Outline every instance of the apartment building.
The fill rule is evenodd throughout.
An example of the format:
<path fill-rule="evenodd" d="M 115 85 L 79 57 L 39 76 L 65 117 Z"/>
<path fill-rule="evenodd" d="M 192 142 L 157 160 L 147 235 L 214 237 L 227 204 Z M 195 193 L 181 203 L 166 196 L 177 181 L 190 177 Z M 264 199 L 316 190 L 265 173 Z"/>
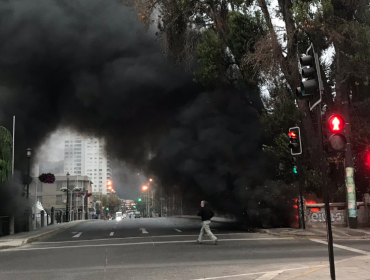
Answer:
<path fill-rule="evenodd" d="M 92 182 L 92 192 L 95 194 L 107 194 L 107 181 L 110 180 L 112 176 L 111 171 L 110 161 L 106 153 L 104 140 L 90 137 L 85 137 L 73 135 L 69 135 L 65 141 L 64 168 L 65 173 L 69 172 L 72 175 L 81 175 L 88 176 Z"/>

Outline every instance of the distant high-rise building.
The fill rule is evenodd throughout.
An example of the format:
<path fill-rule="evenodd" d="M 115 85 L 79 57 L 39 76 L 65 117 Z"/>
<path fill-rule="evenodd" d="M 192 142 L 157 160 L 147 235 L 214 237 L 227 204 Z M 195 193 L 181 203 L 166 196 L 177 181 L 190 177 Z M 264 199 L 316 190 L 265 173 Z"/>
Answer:
<path fill-rule="evenodd" d="M 41 162 L 39 165 L 39 172 L 40 174 L 45 173 L 59 174 L 64 173 L 64 161 L 62 160 L 63 161 L 51 162 Z"/>
<path fill-rule="evenodd" d="M 107 181 L 111 179 L 111 172 L 110 163 L 105 150 L 104 141 L 96 138 L 85 138 L 81 136 L 70 135 L 66 141 L 65 139 L 64 168 L 64 173 L 68 172 L 72 175 L 79 175 L 88 176 L 91 180 L 93 184 L 92 187 L 92 192 L 106 194 L 107 192 Z"/>

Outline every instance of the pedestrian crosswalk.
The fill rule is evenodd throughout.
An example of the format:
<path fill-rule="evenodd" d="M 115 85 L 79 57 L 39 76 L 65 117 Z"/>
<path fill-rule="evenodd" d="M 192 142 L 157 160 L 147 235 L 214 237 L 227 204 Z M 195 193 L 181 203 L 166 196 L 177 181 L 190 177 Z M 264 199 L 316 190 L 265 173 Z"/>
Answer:
<path fill-rule="evenodd" d="M 83 234 L 83 232 L 71 232 L 72 236 L 72 238 L 78 238 L 82 236 Z M 141 234 L 147 234 L 149 233 L 147 229 L 143 228 L 139 228 L 139 229 L 141 232 Z M 177 231 L 175 232 L 181 233 L 184 231 L 178 228 L 174 228 L 171 230 Z M 114 236 L 115 232 L 113 231 L 111 232 L 109 232 L 108 235 L 110 237 Z M 114 230 L 118 227 L 115 226 L 111 229 Z"/>

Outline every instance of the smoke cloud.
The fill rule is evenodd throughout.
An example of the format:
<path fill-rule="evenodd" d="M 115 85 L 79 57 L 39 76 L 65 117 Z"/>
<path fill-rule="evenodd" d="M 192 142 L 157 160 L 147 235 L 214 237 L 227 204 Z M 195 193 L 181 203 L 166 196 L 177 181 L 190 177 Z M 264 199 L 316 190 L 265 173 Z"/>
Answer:
<path fill-rule="evenodd" d="M 26 160 L 25 151 L 28 146 L 36 150 L 50 133 L 61 127 L 106 139 L 108 151 L 112 157 L 128 162 L 134 166 L 145 168 L 151 152 L 156 155 L 152 161 L 149 170 L 160 178 L 163 186 L 179 185 L 184 192 L 195 193 L 207 200 L 212 201 L 226 212 L 247 213 L 247 201 L 253 194 L 246 191 L 268 179 L 267 160 L 261 149 L 261 132 L 257 114 L 248 103 L 243 93 L 225 90 L 203 93 L 193 81 L 190 73 L 186 73 L 165 60 L 153 31 L 145 34 L 135 12 L 118 1 L 110 0 L 16 0 L 0 2 L 0 122 L 11 131 L 12 115 L 17 117 L 16 134 L 16 169 L 26 171 Z M 43 155 L 37 154 L 41 160 Z"/>
<path fill-rule="evenodd" d="M 16 142 L 16 168 L 25 169 L 24 165 L 19 165 L 25 157 L 25 149 L 29 146 L 35 149 L 47 135 L 59 126 L 69 127 L 80 132 L 106 138 L 113 155 L 140 164 L 147 159 L 149 148 L 177 111 L 197 93 L 196 87 L 189 76 L 165 61 L 153 34 L 144 34 L 142 25 L 137 21 L 135 12 L 118 1 L 92 0 L 57 0 L 20 0 L 16 1 L 0 1 L 0 121 L 10 128 L 13 114 L 17 119 Z"/>

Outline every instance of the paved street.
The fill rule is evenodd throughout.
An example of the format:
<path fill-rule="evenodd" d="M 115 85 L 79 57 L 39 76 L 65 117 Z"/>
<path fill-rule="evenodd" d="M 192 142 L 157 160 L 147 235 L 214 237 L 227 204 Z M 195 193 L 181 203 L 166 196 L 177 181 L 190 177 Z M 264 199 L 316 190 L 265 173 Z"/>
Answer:
<path fill-rule="evenodd" d="M 101 221 L 95 220 L 79 224 L 36 242 L 14 249 L 0 251 L 0 280 L 21 279 L 35 280 L 52 279 L 87 279 L 91 280 L 100 279 L 249 279 L 267 280 L 272 279 L 294 279 L 288 275 L 296 275 L 319 269 L 324 273 L 328 272 L 327 263 L 327 248 L 324 241 L 273 236 L 263 233 L 250 233 L 241 231 L 231 223 L 213 223 L 211 227 L 219 240 L 219 245 L 213 245 L 210 241 L 200 245 L 195 242 L 200 228 L 200 221 L 195 219 L 174 218 L 126 219 L 119 221 Z M 336 240 L 335 255 L 336 261 L 345 262 L 348 258 L 370 255 L 370 242 L 366 240 Z M 324 277 L 316 279 L 330 279 Z"/>

